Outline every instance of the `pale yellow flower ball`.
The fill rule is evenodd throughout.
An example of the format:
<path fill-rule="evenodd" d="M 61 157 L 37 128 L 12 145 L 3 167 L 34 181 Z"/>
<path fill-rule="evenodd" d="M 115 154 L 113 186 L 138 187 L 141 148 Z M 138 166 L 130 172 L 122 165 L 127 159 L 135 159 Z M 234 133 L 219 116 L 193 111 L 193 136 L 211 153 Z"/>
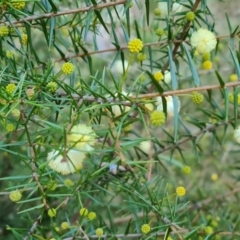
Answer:
<path fill-rule="evenodd" d="M 215 49 L 217 43 L 216 36 L 210 31 L 206 29 L 200 28 L 199 30 L 193 33 L 190 40 L 191 40 L 191 43 L 192 47 L 196 48 L 197 52 L 203 54 L 207 52 L 209 52 Z"/>

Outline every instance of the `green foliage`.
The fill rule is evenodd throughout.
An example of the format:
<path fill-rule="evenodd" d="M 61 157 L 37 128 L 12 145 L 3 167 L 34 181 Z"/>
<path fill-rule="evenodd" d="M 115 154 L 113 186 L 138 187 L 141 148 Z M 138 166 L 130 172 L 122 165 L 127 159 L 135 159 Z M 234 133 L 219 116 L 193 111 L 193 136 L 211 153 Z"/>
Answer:
<path fill-rule="evenodd" d="M 0 82 L 0 128 L 1 132 L 0 147 L 0 192 L 1 198 L 0 239 L 144 239 L 195 239 L 238 240 L 240 231 L 239 212 L 239 165 L 238 161 L 240 134 L 238 108 L 240 104 L 239 86 L 240 68 L 239 30 L 235 11 L 237 2 L 230 4 L 230 13 L 224 15 L 226 4 L 222 1 L 203 1 L 197 0 L 147 1 L 133 0 L 97 1 L 93 0 L 67 1 L 21 1 L 5 0 L 0 2 L 1 19 L 0 32 Z M 206 61 L 213 65 L 213 69 L 204 70 L 201 64 Z M 186 16 L 190 11 L 193 17 L 189 20 Z M 227 33 L 222 31 L 222 25 L 226 25 Z M 235 73 L 237 78 L 228 78 Z"/>

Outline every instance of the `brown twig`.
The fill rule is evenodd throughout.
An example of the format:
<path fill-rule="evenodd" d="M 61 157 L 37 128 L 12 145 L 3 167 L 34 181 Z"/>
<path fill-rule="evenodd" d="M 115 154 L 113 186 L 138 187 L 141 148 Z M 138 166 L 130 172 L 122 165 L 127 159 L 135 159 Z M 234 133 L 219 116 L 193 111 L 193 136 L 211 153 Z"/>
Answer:
<path fill-rule="evenodd" d="M 114 52 L 122 50 L 126 50 L 129 48 L 126 46 L 121 46 L 123 47 L 115 48 L 111 48 L 95 51 L 88 52 L 86 53 L 82 53 L 62 58 L 57 59 L 55 62 L 59 62 L 65 60 L 63 61 L 69 60 L 75 58 L 82 58 L 86 56 L 96 55 L 98 54 L 110 52 Z M 153 42 L 143 44 L 144 47 L 149 46 L 159 46 L 166 45 L 170 43 L 175 43 L 180 45 L 180 44 L 184 42 L 186 43 L 190 41 L 188 40 L 173 40 L 169 41 L 163 40 L 165 41 Z M 223 36 L 218 36 L 215 38 L 220 39 L 230 37 L 234 37 L 231 35 L 221 35 Z M 240 34 L 240 33 L 237 33 L 233 36 L 239 36 Z M 38 68 L 42 66 L 43 65 L 39 65 Z"/>
<path fill-rule="evenodd" d="M 88 12 L 91 10 L 97 10 L 114 6 L 125 4 L 128 1 L 126 0 L 118 0 L 120 1 L 111 2 L 103 4 L 98 4 L 100 5 L 86 7 L 82 8 L 78 8 L 69 10 L 61 11 L 62 12 L 53 13 L 53 12 L 40 15 L 36 16 L 32 16 L 24 18 L 19 20 L 13 21 L 12 20 L 11 25 L 14 25 L 20 23 L 30 23 L 30 22 L 42 19 L 44 19 L 56 17 L 64 15 L 68 15 L 78 13 L 84 12 Z M 7 21 L 3 21 L 0 23 L 7 23 Z"/>
<path fill-rule="evenodd" d="M 234 120 L 228 120 L 230 121 L 225 121 L 220 123 L 208 126 L 205 128 L 188 137 L 182 139 L 172 144 L 168 145 L 160 150 L 154 153 L 153 157 L 155 157 L 161 153 L 165 152 L 165 151 L 173 149 L 178 146 L 183 144 L 184 143 L 189 141 L 190 140 L 195 139 L 200 135 L 207 132 L 213 131 L 215 128 L 228 124 Z M 240 116 L 237 117 L 240 118 Z"/>
<path fill-rule="evenodd" d="M 96 235 L 91 235 L 90 234 L 89 239 L 109 239 L 114 237 L 115 238 L 128 238 L 130 239 L 139 238 L 143 236 L 144 236 L 144 234 L 136 233 L 134 234 L 105 234 L 100 237 Z M 65 238 L 62 240 L 66 240 L 81 239 L 85 239 L 84 237 L 80 237 L 77 236 L 73 237 Z M 189 231 L 187 230 L 179 230 L 174 233 L 170 233 L 173 235 L 175 234 L 186 233 Z M 160 232 L 156 234 L 151 234 L 155 237 L 156 236 L 162 236 L 166 235 L 166 232 Z"/>
<path fill-rule="evenodd" d="M 41 218 L 41 215 L 39 216 L 38 217 L 34 222 L 27 235 L 22 239 L 27 240 L 28 240 L 29 236 L 31 236 L 34 232 L 36 228 L 40 222 Z"/>
<path fill-rule="evenodd" d="M 149 99 L 154 98 L 160 96 L 165 96 L 163 97 L 169 96 L 173 96 L 186 94 L 194 92 L 199 92 L 207 90 L 220 89 L 224 88 L 220 85 L 216 84 L 217 85 L 209 85 L 198 87 L 175 90 L 174 90 L 163 92 L 162 94 L 158 92 L 156 93 L 150 93 L 142 94 L 134 96 L 130 96 L 128 97 L 133 103 L 137 103 L 139 100 L 144 99 Z M 77 94 L 71 94 L 71 98 L 76 99 L 81 99 L 84 101 L 91 102 L 95 102 L 100 104 L 106 102 L 113 103 L 121 105 L 130 106 L 132 105 L 132 103 L 128 101 L 123 101 L 118 98 L 110 98 L 98 97 L 98 98 L 91 96 L 81 96 Z M 240 81 L 235 81 L 237 82 L 230 82 L 225 84 L 224 86 L 225 88 L 236 87 L 240 85 Z M 59 91 L 56 93 L 62 96 L 67 96 L 67 93 Z"/>

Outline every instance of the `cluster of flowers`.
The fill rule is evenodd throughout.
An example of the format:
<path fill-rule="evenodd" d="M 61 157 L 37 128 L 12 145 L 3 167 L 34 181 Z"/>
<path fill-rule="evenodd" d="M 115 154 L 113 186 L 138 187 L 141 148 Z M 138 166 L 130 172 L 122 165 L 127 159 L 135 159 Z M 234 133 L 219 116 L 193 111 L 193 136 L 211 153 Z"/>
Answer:
<path fill-rule="evenodd" d="M 86 157 L 86 153 L 87 153 L 93 150 L 93 146 L 96 142 L 97 135 L 96 134 L 91 127 L 87 126 L 84 124 L 78 124 L 72 128 L 67 136 L 67 142 L 68 148 L 64 148 L 57 150 L 53 150 L 49 152 L 47 158 L 49 167 L 55 171 L 61 174 L 66 175 L 77 171 L 82 169 L 82 165 L 83 161 Z"/>
<path fill-rule="evenodd" d="M 210 60 L 210 52 L 216 47 L 217 41 L 215 35 L 207 29 L 200 28 L 200 29 L 192 34 L 191 39 L 191 44 L 193 48 L 195 48 L 198 53 L 203 55 L 202 56 L 203 61 L 202 66 L 205 70 L 210 70 L 212 67 L 212 63 Z M 162 97 L 157 97 L 156 100 L 157 109 L 151 113 L 150 119 L 152 124 L 156 126 L 160 126 L 165 123 L 165 115 L 163 112 L 163 104 Z M 128 44 L 128 48 L 131 53 L 139 53 L 143 48 L 143 42 L 139 39 L 132 39 Z M 164 74 L 160 71 L 156 71 L 153 76 L 157 82 L 163 80 L 167 83 L 171 82 L 171 75 L 169 71 L 165 71 Z M 174 101 L 172 96 L 165 97 L 167 105 L 167 113 L 170 117 L 174 115 Z M 197 104 L 201 104 L 203 102 L 204 98 L 202 94 L 195 92 L 192 95 L 192 101 Z M 178 109 L 176 110 L 179 112 L 181 106 L 178 98 L 176 97 L 177 100 L 175 101 Z M 160 9 L 165 9 L 165 12 L 167 4 L 163 3 L 166 5 L 160 7 Z"/>
<path fill-rule="evenodd" d="M 191 40 L 191 44 L 194 49 L 195 47 L 195 55 L 196 55 L 200 54 L 202 58 L 202 68 L 205 70 L 210 70 L 212 67 L 212 63 L 210 60 L 211 56 L 210 52 L 215 49 L 217 43 L 216 36 L 210 31 L 206 29 L 201 28 L 199 29 L 193 33 L 190 40 Z"/>

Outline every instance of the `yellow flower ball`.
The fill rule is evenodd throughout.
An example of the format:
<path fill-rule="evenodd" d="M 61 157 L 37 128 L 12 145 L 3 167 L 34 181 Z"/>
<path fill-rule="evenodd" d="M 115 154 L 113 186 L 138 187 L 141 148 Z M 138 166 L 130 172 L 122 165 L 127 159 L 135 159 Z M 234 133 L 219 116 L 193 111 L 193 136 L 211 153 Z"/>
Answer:
<path fill-rule="evenodd" d="M 75 148 L 84 149 L 84 148 L 88 151 L 89 151 L 93 148 L 90 146 L 93 146 L 96 142 L 97 135 L 96 134 L 93 130 L 91 126 L 88 126 L 84 124 L 80 124 L 73 126 L 70 132 L 67 136 L 67 141 L 70 146 L 71 147 Z"/>
<path fill-rule="evenodd" d="M 15 54 L 15 53 L 12 49 L 11 51 L 7 50 L 6 53 L 6 57 L 9 59 L 13 59 Z"/>
<path fill-rule="evenodd" d="M 52 82 L 49 82 L 46 86 L 47 90 L 52 93 L 55 93 L 58 88 L 58 87 L 57 83 L 50 81 Z"/>
<path fill-rule="evenodd" d="M 165 123 L 166 118 L 164 112 L 156 110 L 157 111 L 153 111 L 150 115 L 150 118 L 151 124 L 156 126 L 160 126 Z"/>
<path fill-rule="evenodd" d="M 157 8 L 155 8 L 154 11 L 154 15 L 159 16 L 161 15 L 161 9 Z"/>
<path fill-rule="evenodd" d="M 187 12 L 185 16 L 188 21 L 193 21 L 195 18 L 195 13 L 191 11 Z"/>
<path fill-rule="evenodd" d="M 74 68 L 75 68 L 73 64 L 69 62 L 67 62 L 63 64 L 61 69 L 64 74 L 69 75 L 73 73 L 74 72 Z"/>
<path fill-rule="evenodd" d="M 12 3 L 12 6 L 17 9 L 20 10 L 22 10 L 25 6 L 26 5 L 25 2 L 15 2 L 17 3 Z"/>
<path fill-rule="evenodd" d="M 228 98 L 229 102 L 233 103 L 234 101 L 234 95 L 231 93 L 229 93 Z"/>
<path fill-rule="evenodd" d="M 160 37 L 164 35 L 164 33 L 165 33 L 163 29 L 160 28 L 156 30 L 155 33 L 156 35 Z"/>
<path fill-rule="evenodd" d="M 24 33 L 24 34 L 21 35 L 21 41 L 23 45 L 27 45 L 28 41 L 28 35 Z"/>
<path fill-rule="evenodd" d="M 17 201 L 21 200 L 22 196 L 21 192 L 18 190 L 14 190 L 16 191 L 12 191 L 9 196 L 10 200 L 13 202 L 19 202 Z"/>
<path fill-rule="evenodd" d="M 10 95 L 15 91 L 16 87 L 16 85 L 12 83 L 11 83 L 7 85 L 6 88 L 6 92 Z"/>
<path fill-rule="evenodd" d="M 61 173 L 59 174 L 65 175 L 76 172 L 77 171 L 81 169 L 82 169 L 83 165 L 82 165 L 84 158 L 85 160 L 85 155 L 82 151 L 78 151 L 73 149 L 67 150 L 69 149 L 60 149 L 60 151 L 58 150 L 53 150 L 50 152 L 48 154 L 47 158 L 49 167 L 55 171 Z"/>
<path fill-rule="evenodd" d="M 192 101 L 196 104 L 201 104 L 204 100 L 204 96 L 201 94 L 197 92 L 194 92 L 192 95 Z"/>
<path fill-rule="evenodd" d="M 58 187 L 57 183 L 53 180 L 51 180 L 46 184 L 46 188 L 47 187 L 49 191 L 53 191 L 56 190 L 57 186 Z"/>
<path fill-rule="evenodd" d="M 96 213 L 95 212 L 91 212 L 87 214 L 89 215 L 87 216 L 90 221 L 91 221 L 95 219 L 96 219 Z"/>
<path fill-rule="evenodd" d="M 182 170 L 184 172 L 182 173 L 189 174 L 191 173 L 191 168 L 188 166 L 184 166 Z"/>
<path fill-rule="evenodd" d="M 233 93 L 229 93 L 228 98 L 228 99 L 230 103 L 234 103 L 234 94 Z M 238 94 L 237 97 L 237 103 L 240 104 L 240 94 Z"/>
<path fill-rule="evenodd" d="M 229 80 L 233 82 L 238 80 L 238 75 L 236 74 L 232 74 L 229 76 Z"/>
<path fill-rule="evenodd" d="M 148 234 L 151 230 L 151 226 L 148 224 L 143 224 L 141 227 L 141 232 L 145 234 Z"/>
<path fill-rule="evenodd" d="M 180 186 L 178 188 L 177 186 L 176 192 L 178 197 L 181 197 L 185 195 L 186 193 L 186 191 L 184 187 Z"/>
<path fill-rule="evenodd" d="M 102 228 L 98 228 L 95 230 L 95 234 L 99 237 L 101 237 L 103 234 L 104 233 Z"/>
<path fill-rule="evenodd" d="M 159 72 L 154 73 L 154 75 L 153 75 L 155 80 L 158 81 L 160 81 L 164 79 L 164 77 L 161 71 L 157 71 Z"/>
<path fill-rule="evenodd" d="M 15 125 L 13 124 L 7 124 L 6 127 L 6 131 L 9 132 L 13 132 L 15 129 Z"/>
<path fill-rule="evenodd" d="M 0 26 L 0 36 L 3 37 L 8 35 L 9 33 L 9 28 L 6 26 Z"/>
<path fill-rule="evenodd" d="M 213 181 L 217 181 L 218 179 L 218 175 L 215 173 L 211 175 L 211 180 Z"/>
<path fill-rule="evenodd" d="M 206 226 L 204 230 L 207 235 L 208 233 L 208 235 L 213 233 L 213 231 L 212 227 L 208 226 L 207 227 Z"/>
<path fill-rule="evenodd" d="M 86 208 L 81 208 L 79 212 L 80 216 L 87 216 L 88 214 L 88 209 Z"/>
<path fill-rule="evenodd" d="M 135 39 L 130 40 L 128 44 L 128 50 L 132 53 L 138 53 L 142 50 L 143 46 L 143 42 L 139 39 L 135 38 Z"/>
<path fill-rule="evenodd" d="M 62 222 L 61 224 L 61 228 L 64 230 L 69 229 L 69 225 L 68 222 L 64 221 L 66 222 Z"/>
<path fill-rule="evenodd" d="M 205 60 L 202 64 L 202 68 L 205 70 L 209 70 L 212 69 L 212 62 L 208 60 L 206 62 Z"/>
<path fill-rule="evenodd" d="M 211 56 L 212 55 L 208 52 L 207 52 L 203 54 L 202 57 L 203 62 L 210 60 Z"/>
<path fill-rule="evenodd" d="M 191 41 L 192 48 L 193 47 L 197 49 L 198 53 L 204 54 L 204 53 L 212 51 L 214 49 L 215 49 L 217 43 L 216 36 L 210 31 L 206 29 L 201 28 L 192 34 L 190 41 Z"/>
<path fill-rule="evenodd" d="M 71 179 L 66 179 L 64 182 L 66 186 L 70 186 L 69 187 L 74 185 L 74 184 Z"/>
<path fill-rule="evenodd" d="M 147 57 L 146 54 L 140 53 L 138 53 L 137 58 L 137 60 L 141 62 L 145 60 L 146 60 Z"/>
<path fill-rule="evenodd" d="M 56 217 L 57 211 L 56 209 L 52 208 L 48 210 L 48 215 L 50 218 L 55 217 Z"/>

